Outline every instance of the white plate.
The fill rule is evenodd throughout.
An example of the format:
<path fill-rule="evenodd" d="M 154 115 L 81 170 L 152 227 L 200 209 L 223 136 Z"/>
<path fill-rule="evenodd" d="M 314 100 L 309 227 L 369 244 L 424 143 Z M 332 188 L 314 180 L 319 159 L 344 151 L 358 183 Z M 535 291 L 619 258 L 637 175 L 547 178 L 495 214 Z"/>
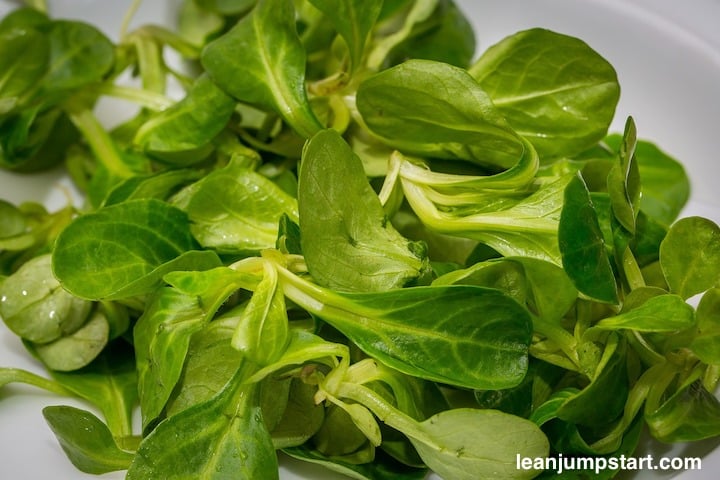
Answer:
<path fill-rule="evenodd" d="M 720 0 L 696 0 L 690 3 L 669 0 L 460 0 L 459 4 L 474 22 L 480 51 L 507 35 L 526 28 L 541 26 L 582 38 L 609 60 L 618 71 L 622 94 L 613 130 L 620 131 L 627 115 L 635 117 L 640 137 L 652 140 L 687 166 L 693 186 L 693 195 L 685 215 L 699 214 L 720 222 L 720 198 L 715 183 L 720 176 L 720 162 L 717 157 L 718 119 L 720 112 L 720 33 L 715 22 L 720 18 Z M 0 391 L 0 478 L 18 480 L 99 478 L 80 473 L 68 462 L 42 417 L 41 410 L 45 405 L 69 403 L 64 399 L 43 394 L 29 387 L 10 386 Z M 43 200 L 53 205 L 63 204 L 68 184 L 57 171 L 31 177 L 0 172 L 0 197 L 13 201 Z M 86 19 L 100 25 L 110 36 L 115 36 L 129 0 L 49 0 L 52 11 L 64 17 Z M 42 373 L 41 367 L 28 358 L 18 340 L 0 324 L 0 366 L 13 366 Z M 282 479 L 335 479 L 346 478 L 283 458 Z M 171 11 L 166 2 L 145 1 L 136 22 L 167 22 Z M 711 473 L 720 469 L 720 451 L 713 451 L 704 457 L 703 471 L 683 472 L 678 478 L 685 480 L 715 478 Z M 693 456 L 706 453 L 712 446 L 699 444 L 688 447 L 649 447 L 656 455 Z M 633 478 L 665 478 L 671 473 L 637 472 Z M 0 16 L 15 4 L 7 0 L 0 0 Z M 112 106 L 105 105 L 100 115 L 107 120 L 112 116 Z M 109 479 L 124 478 L 121 472 L 100 477 Z"/>

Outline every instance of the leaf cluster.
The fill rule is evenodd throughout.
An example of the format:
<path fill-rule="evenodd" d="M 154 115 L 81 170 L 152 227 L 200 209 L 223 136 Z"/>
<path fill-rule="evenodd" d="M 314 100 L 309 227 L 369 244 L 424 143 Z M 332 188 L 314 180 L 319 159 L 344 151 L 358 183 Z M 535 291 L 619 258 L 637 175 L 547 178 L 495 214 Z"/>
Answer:
<path fill-rule="evenodd" d="M 176 30 L 151 25 L 124 32 L 115 43 L 87 23 L 53 19 L 40 9 L 19 8 L 0 21 L 0 167 L 30 172 L 62 163 L 88 200 L 52 213 L 39 205 L 0 203 L 0 318 L 47 369 L 48 377 L 1 367 L 0 386 L 16 381 L 84 400 L 103 417 L 75 407 L 49 407 L 42 412 L 70 460 L 85 473 L 127 470 L 127 478 L 278 478 L 278 451 L 360 479 L 421 479 L 431 470 L 448 479 L 552 477 L 556 473 L 515 469 L 516 456 L 632 454 L 644 426 L 661 442 L 688 442 L 720 435 L 720 403 L 713 394 L 720 379 L 720 228 L 706 218 L 678 218 L 690 194 L 683 167 L 655 145 L 638 137 L 632 117 L 622 133 L 608 133 L 621 89 L 612 65 L 580 39 L 541 28 L 520 31 L 477 53 L 471 24 L 452 0 L 186 0 Z M 127 100 L 137 111 L 108 128 L 95 117 L 95 103 L 109 97 Z M 181 67 L 165 61 L 168 51 L 184 58 Z M 142 425 L 131 424 L 138 405 Z"/>

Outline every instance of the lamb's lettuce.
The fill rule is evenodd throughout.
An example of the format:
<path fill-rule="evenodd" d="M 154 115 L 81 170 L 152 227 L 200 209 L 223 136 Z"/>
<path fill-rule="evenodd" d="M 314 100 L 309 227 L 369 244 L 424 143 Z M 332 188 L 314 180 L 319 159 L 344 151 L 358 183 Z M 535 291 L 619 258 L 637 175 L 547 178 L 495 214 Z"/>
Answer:
<path fill-rule="evenodd" d="M 613 67 L 581 39 L 537 27 L 517 32 L 478 52 L 470 22 L 453 0 L 185 0 L 178 30 L 154 25 L 126 28 L 114 42 L 88 23 L 51 18 L 42 6 L 19 8 L 0 21 L 0 167 L 28 173 L 63 163 L 87 202 L 52 212 L 37 204 L 0 202 L 0 317 L 48 374 L 0 367 L 0 387 L 19 382 L 88 404 L 87 408 L 47 407 L 44 416 L 72 463 L 89 474 L 127 469 L 127 478 L 278 478 L 278 451 L 358 479 L 421 479 L 431 470 L 448 479 L 554 477 L 556 472 L 516 469 L 517 457 L 634 455 L 643 429 L 663 442 L 702 440 L 720 436 L 720 404 L 713 394 L 719 382 L 720 229 L 707 218 L 678 218 L 689 196 L 689 179 L 678 161 L 638 135 L 642 130 L 630 116 L 622 133 L 608 133 L 621 89 Z M 134 112 L 107 129 L 95 113 L 96 103 L 109 97 L 134 104 Z M 138 405 L 141 425 L 132 425 Z"/>

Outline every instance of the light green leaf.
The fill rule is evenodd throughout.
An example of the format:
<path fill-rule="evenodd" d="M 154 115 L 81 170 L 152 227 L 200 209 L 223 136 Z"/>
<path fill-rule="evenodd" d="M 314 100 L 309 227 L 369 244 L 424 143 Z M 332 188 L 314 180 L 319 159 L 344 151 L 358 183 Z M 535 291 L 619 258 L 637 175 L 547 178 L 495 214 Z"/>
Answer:
<path fill-rule="evenodd" d="M 265 426 L 259 404 L 259 384 L 240 384 L 245 376 L 239 373 L 226 387 L 210 400 L 185 410 L 163 421 L 142 441 L 127 475 L 128 480 L 145 480 L 151 478 L 168 478 L 192 480 L 200 478 L 213 478 L 228 477 L 244 479 L 265 479 L 270 480 L 279 478 L 277 459 L 270 435 Z"/>
<path fill-rule="evenodd" d="M 146 294 L 152 291 L 165 273 L 174 270 L 205 269 L 220 265 L 219 259 L 211 252 L 192 251 L 198 246 L 191 234 L 187 217 L 182 211 L 156 199 L 138 199 L 106 207 L 76 218 L 59 236 L 53 252 L 53 270 L 64 288 L 81 298 L 96 299 L 107 299 Z"/>
<path fill-rule="evenodd" d="M 230 31 L 207 45 L 202 52 L 201 61 L 209 76 L 223 89 L 239 101 L 249 103 L 279 114 L 302 136 L 309 137 L 322 128 L 309 105 L 305 88 L 305 71 L 306 61 L 304 49 L 296 31 L 293 3 L 285 0 L 260 0 L 250 14 L 243 17 Z"/>
<path fill-rule="evenodd" d="M 487 93 L 497 109 L 518 133 L 532 142 L 542 157 L 557 157 L 574 155 L 592 146 L 604 137 L 614 116 L 620 90 L 615 70 L 606 60 L 580 39 L 539 28 L 535 28 L 514 33 L 487 49 L 469 71 Z"/>
<path fill-rule="evenodd" d="M 214 249 L 221 253 L 246 253 L 274 247 L 278 234 L 278 225 L 282 215 L 286 215 L 296 223 L 298 219 L 298 210 L 297 201 L 268 178 L 244 166 L 239 162 L 232 162 L 226 166 L 213 171 L 197 182 L 187 187 L 175 196 L 172 201 L 174 205 L 187 213 L 190 221 L 190 230 L 199 243 L 205 247 Z"/>
<path fill-rule="evenodd" d="M 509 168 L 515 164 L 522 155 L 523 145 L 519 137 L 495 107 L 487 94 L 465 70 L 445 63 L 426 60 L 409 60 L 404 63 L 380 72 L 366 79 L 359 85 L 357 93 L 357 107 L 369 129 L 386 144 L 403 152 L 424 156 L 467 161 L 494 169 Z"/>
<path fill-rule="evenodd" d="M 533 469 L 525 470 L 517 468 L 517 456 L 533 458 L 545 457 L 549 452 L 549 442 L 543 433 L 534 423 L 516 416 L 493 410 L 485 410 L 463 408 L 444 411 L 421 423 L 420 427 L 430 441 L 412 437 L 409 438 L 426 464 L 443 478 L 457 480 L 475 480 L 479 478 L 510 479 L 529 479 L 535 477 L 539 472 Z"/>
<path fill-rule="evenodd" d="M 316 282 L 326 287 L 344 291 L 380 291 L 401 287 L 425 273 L 428 267 L 423 246 L 411 242 L 398 233 L 389 221 L 377 195 L 373 190 L 365 176 L 361 162 L 336 131 L 324 130 L 316 135 L 307 143 L 303 153 L 299 179 L 299 207 L 302 250 L 309 270 Z"/>
<path fill-rule="evenodd" d="M 662 269 L 671 291 L 686 299 L 696 294 L 701 293 L 714 286 L 720 285 L 720 227 L 710 220 L 700 217 L 689 217 L 678 220 L 670 229 L 666 237 L 660 245 L 660 261 Z"/>
<path fill-rule="evenodd" d="M 127 469 L 133 458 L 133 454 L 119 449 L 110 432 L 102 421 L 89 412 L 69 406 L 48 406 L 43 409 L 43 414 L 66 454 L 75 467 L 83 472 L 97 475 Z"/>

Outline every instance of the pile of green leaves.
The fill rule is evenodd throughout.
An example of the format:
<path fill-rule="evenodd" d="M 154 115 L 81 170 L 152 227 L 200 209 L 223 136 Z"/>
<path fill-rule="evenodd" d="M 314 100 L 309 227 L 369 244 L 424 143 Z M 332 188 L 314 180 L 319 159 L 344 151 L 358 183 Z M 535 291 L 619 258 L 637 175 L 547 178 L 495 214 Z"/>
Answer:
<path fill-rule="evenodd" d="M 471 24 L 452 0 L 187 0 L 176 31 L 153 25 L 126 32 L 114 43 L 90 24 L 49 18 L 40 8 L 18 8 L 0 22 L 0 166 L 29 173 L 62 163 L 86 197 L 86 205 L 49 212 L 39 204 L 0 202 L 0 316 L 47 371 L 47 377 L 9 367 L 0 369 L 0 386 L 19 381 L 88 402 L 88 411 L 66 406 L 48 407 L 42 412 L 74 466 L 90 474 L 128 469 L 127 478 L 278 478 L 278 451 L 362 479 L 420 479 L 430 470 L 447 479 L 561 477 L 579 474 L 516 470 L 516 456 L 632 454 L 644 427 L 662 442 L 690 442 L 720 435 L 720 404 L 714 394 L 720 375 L 720 228 L 706 218 L 678 218 L 690 192 L 683 167 L 648 141 L 639 140 L 631 117 L 623 133 L 607 134 L 621 90 L 612 66 L 580 39 L 538 28 L 515 33 L 477 54 Z M 122 98 L 137 106 L 137 113 L 108 130 L 92 112 L 103 97 Z M 185 59 L 181 69 L 164 61 L 169 50 Z M 132 425 L 132 413 L 139 404 L 143 425 Z M 170 95 L 171 83 L 183 87 L 180 98 Z"/>

